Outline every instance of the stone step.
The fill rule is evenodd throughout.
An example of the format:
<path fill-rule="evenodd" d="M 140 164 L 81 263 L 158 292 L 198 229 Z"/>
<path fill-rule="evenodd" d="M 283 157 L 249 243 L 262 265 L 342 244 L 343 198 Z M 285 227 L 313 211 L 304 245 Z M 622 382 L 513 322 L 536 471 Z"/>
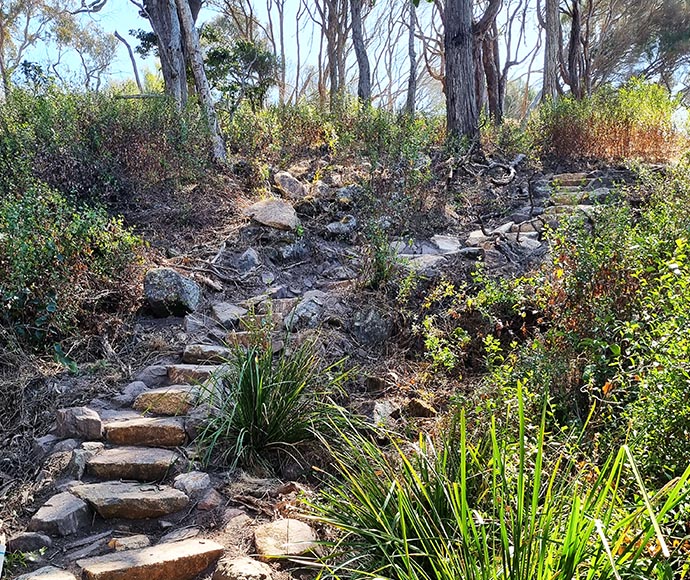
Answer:
<path fill-rule="evenodd" d="M 161 415 L 166 415 L 173 416 L 186 414 L 192 408 L 198 397 L 199 391 L 199 387 L 190 385 L 174 385 L 166 387 L 161 387 L 141 393 L 135 400 L 133 404 L 133 408 L 143 412 Z"/>
<path fill-rule="evenodd" d="M 168 378 L 170 383 L 178 385 L 185 384 L 199 384 L 209 380 L 213 376 L 223 371 L 222 365 L 185 364 L 168 365 Z"/>
<path fill-rule="evenodd" d="M 77 561 L 77 565 L 82 569 L 82 579 L 87 580 L 192 580 L 218 560 L 224 552 L 223 546 L 209 540 L 192 539 L 184 541 L 162 544 L 146 548 L 110 554 Z"/>
<path fill-rule="evenodd" d="M 232 357 L 233 351 L 226 347 L 214 345 L 200 345 L 187 345 L 184 350 L 182 358 L 184 363 L 193 364 L 219 364 L 226 363 Z"/>
<path fill-rule="evenodd" d="M 37 570 L 22 575 L 15 578 L 15 580 L 76 580 L 76 577 L 68 571 L 57 568 L 53 566 L 46 566 Z"/>
<path fill-rule="evenodd" d="M 137 417 L 118 420 L 107 423 L 104 427 L 107 441 L 113 444 L 130 446 L 176 447 L 185 444 L 186 436 L 183 420 L 178 418 Z"/>
<path fill-rule="evenodd" d="M 99 483 L 75 486 L 70 492 L 85 501 L 104 519 L 120 518 L 134 520 L 161 517 L 184 509 L 188 504 L 189 498 L 184 492 L 164 485 L 159 485 L 119 482 L 105 482 Z"/>
<path fill-rule="evenodd" d="M 586 186 L 591 180 L 588 173 L 565 173 L 552 176 L 551 183 L 557 187 L 573 187 Z"/>
<path fill-rule="evenodd" d="M 104 450 L 87 460 L 87 472 L 95 477 L 106 480 L 133 480 L 149 482 L 161 480 L 173 472 L 175 464 L 181 463 L 182 457 L 173 450 L 156 448 L 136 447 L 118 447 Z"/>

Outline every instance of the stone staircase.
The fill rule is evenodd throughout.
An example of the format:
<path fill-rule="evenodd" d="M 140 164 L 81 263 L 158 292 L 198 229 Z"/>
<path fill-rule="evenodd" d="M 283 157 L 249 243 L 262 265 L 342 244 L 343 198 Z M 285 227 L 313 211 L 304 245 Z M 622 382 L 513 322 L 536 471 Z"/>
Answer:
<path fill-rule="evenodd" d="M 262 322 L 282 331 L 316 326 L 330 299 L 328 293 L 312 289 L 299 298 L 254 297 L 239 305 L 224 302 L 210 304 L 210 317 L 194 313 L 185 319 L 185 329 L 191 338 L 176 361 L 148 366 L 112 400 L 87 406 L 57 410 L 55 431 L 35 441 L 37 458 L 61 459 L 64 468 L 50 487 L 56 492 L 44 501 L 28 523 L 27 530 L 10 537 L 9 551 L 44 551 L 44 567 L 19 577 L 23 580 L 140 580 L 192 580 L 202 574 L 217 580 L 249 579 L 266 580 L 276 576 L 275 561 L 315 551 L 315 534 L 307 524 L 289 517 L 259 522 L 231 505 L 232 498 L 222 495 L 216 475 L 201 472 L 195 467 L 193 440 L 201 421 L 197 404 L 206 383 L 222 371 L 235 346 L 248 346 L 251 335 L 247 329 L 257 322 L 248 318 L 250 310 L 262 317 Z M 517 252 L 539 254 L 548 251 L 543 236 L 544 229 L 577 214 L 595 215 L 597 205 L 609 200 L 616 176 L 593 174 L 561 174 L 532 183 L 519 208 L 497 228 L 472 231 L 465 238 L 445 233 L 433 237 L 430 241 L 395 241 L 391 247 L 414 268 L 424 272 L 431 268 L 440 267 L 455 255 L 465 259 L 482 258 L 494 266 Z M 224 538 L 245 535 L 251 538 L 241 549 L 229 550 Z M 275 352 L 284 347 L 277 336 L 272 344 Z M 203 514 L 213 514 L 212 526 L 203 525 L 211 521 Z"/>
<path fill-rule="evenodd" d="M 224 558 L 226 547 L 214 539 L 205 537 L 201 527 L 189 529 L 183 523 L 195 514 L 215 512 L 224 521 L 228 502 L 213 486 L 210 474 L 193 469 L 195 419 L 188 417 L 204 389 L 203 385 L 223 370 L 223 364 L 232 353 L 228 347 L 205 344 L 188 344 L 178 363 L 165 365 L 165 376 L 152 367 L 143 371 L 140 377 L 154 383 L 152 388 L 141 380 L 124 387 L 123 393 L 101 408 L 79 407 L 57 410 L 55 432 L 36 440 L 36 453 L 45 456 L 67 452 L 71 455 L 66 470 L 54 484 L 57 492 L 41 505 L 28 523 L 27 530 L 10 538 L 9 550 L 46 549 L 55 564 L 18 577 L 22 580 L 155 580 L 192 580 L 205 572 L 217 580 L 230 580 L 234 578 L 271 578 L 275 571 L 265 563 L 242 554 Z M 251 529 L 256 555 L 265 562 L 305 554 L 315 549 L 315 534 L 308 525 L 298 520 L 287 518 L 260 524 L 235 509 L 230 509 L 231 520 Z M 247 343 L 247 332 L 231 332 L 230 343 Z M 173 531 L 154 541 L 161 532 L 172 527 Z"/>

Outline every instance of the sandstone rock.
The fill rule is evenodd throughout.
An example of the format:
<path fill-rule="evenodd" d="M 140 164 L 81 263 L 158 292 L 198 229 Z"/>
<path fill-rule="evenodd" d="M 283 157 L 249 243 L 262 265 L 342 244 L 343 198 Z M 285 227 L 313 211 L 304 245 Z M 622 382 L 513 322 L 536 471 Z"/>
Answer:
<path fill-rule="evenodd" d="M 432 405 L 421 399 L 415 398 L 409 401 L 406 408 L 407 414 L 412 417 L 418 417 L 427 418 L 435 416 L 437 412 Z"/>
<path fill-rule="evenodd" d="M 143 382 L 147 387 L 154 388 L 165 385 L 167 382 L 167 366 L 158 364 L 149 366 L 144 369 L 135 377 L 136 381 Z"/>
<path fill-rule="evenodd" d="M 79 439 L 92 440 L 100 439 L 102 435 L 102 424 L 101 419 L 97 412 L 87 407 L 70 407 L 72 408 L 59 409 L 56 413 L 57 433 L 58 437 L 63 438 L 71 437 Z"/>
<path fill-rule="evenodd" d="M 223 370 L 221 366 L 215 365 L 187 364 L 178 364 L 168 366 L 168 377 L 171 384 L 181 385 L 182 384 L 197 384 L 202 383 L 212 378 L 214 374 Z"/>
<path fill-rule="evenodd" d="M 224 550 L 223 546 L 208 540 L 193 539 L 180 542 L 161 544 L 151 547 L 106 555 L 77 561 L 77 565 L 83 570 L 83 580 L 192 580 L 222 556 Z"/>
<path fill-rule="evenodd" d="M 514 222 L 510 221 L 492 230 L 491 234 L 494 235 L 504 235 L 510 232 L 512 227 L 514 224 Z"/>
<path fill-rule="evenodd" d="M 55 535 L 67 536 L 75 533 L 81 528 L 89 525 L 91 521 L 91 511 L 86 503 L 74 495 L 68 492 L 63 492 L 52 497 L 37 511 L 30 521 L 28 527 L 29 531 L 43 531 Z"/>
<path fill-rule="evenodd" d="M 227 339 L 227 344 L 232 347 L 238 347 L 238 346 L 246 348 L 250 346 L 252 342 L 252 333 L 247 331 L 241 331 L 239 332 L 232 332 L 228 334 Z"/>
<path fill-rule="evenodd" d="M 185 508 L 188 503 L 188 497 L 182 492 L 167 486 L 110 481 L 106 482 L 73 487 L 71 492 L 89 503 L 98 514 L 105 519 L 117 518 L 135 520 L 159 517 L 179 511 Z"/>
<path fill-rule="evenodd" d="M 212 580 L 270 580 L 272 576 L 272 569 L 266 564 L 248 557 L 239 557 L 241 558 L 225 559 L 220 561 L 214 573 Z"/>
<path fill-rule="evenodd" d="M 588 173 L 565 173 L 554 175 L 551 180 L 552 184 L 558 187 L 572 187 L 585 186 L 589 181 Z"/>
<path fill-rule="evenodd" d="M 117 479 L 144 481 L 154 481 L 161 480 L 171 473 L 175 464 L 182 459 L 175 451 L 157 448 L 133 447 L 118 447 L 112 449 L 108 449 L 91 458 L 87 463 L 87 469 L 90 474 L 96 477 L 107 480 L 119 480 Z"/>
<path fill-rule="evenodd" d="M 308 193 L 306 186 L 287 171 L 280 171 L 273 178 L 278 189 L 290 199 L 299 199 L 305 197 Z"/>
<path fill-rule="evenodd" d="M 211 511 L 215 509 L 221 505 L 224 500 L 222 496 L 214 489 L 208 489 L 203 496 L 199 501 L 197 505 L 197 509 L 201 511 Z"/>
<path fill-rule="evenodd" d="M 283 519 L 258 526 L 255 530 L 254 536 L 257 553 L 265 560 L 303 555 L 314 551 L 317 547 L 315 535 L 311 527 L 302 521 L 291 519 Z"/>
<path fill-rule="evenodd" d="M 190 364 L 217 364 L 227 362 L 232 356 L 232 350 L 226 347 L 215 345 L 196 345 L 192 344 L 185 347 L 183 354 L 183 362 Z"/>
<path fill-rule="evenodd" d="M 492 238 L 484 234 L 482 230 L 475 230 L 470 233 L 466 241 L 466 245 L 471 246 L 477 246 L 482 243 L 490 240 Z"/>
<path fill-rule="evenodd" d="M 86 470 L 88 462 L 91 459 L 105 447 L 102 443 L 98 443 L 96 447 L 84 444 L 86 447 L 75 449 L 72 453 L 66 472 L 77 480 L 81 480 Z"/>
<path fill-rule="evenodd" d="M 120 538 L 113 538 L 108 544 L 109 547 L 117 552 L 128 550 L 144 548 L 150 546 L 151 542 L 147 535 L 139 534 L 132 536 L 128 536 Z"/>
<path fill-rule="evenodd" d="M 75 576 L 71 573 L 53 566 L 46 566 L 32 572 L 16 577 L 15 580 L 77 580 Z"/>
<path fill-rule="evenodd" d="M 196 471 L 181 474 L 176 477 L 173 484 L 174 488 L 182 491 L 190 497 L 195 498 L 200 496 L 206 492 L 211 486 L 211 481 L 210 477 L 207 473 Z"/>
<path fill-rule="evenodd" d="M 9 538 L 7 545 L 8 552 L 34 552 L 44 548 L 48 548 L 52 546 L 52 539 L 46 535 L 36 532 L 21 532 Z"/>
<path fill-rule="evenodd" d="M 109 442 L 119 445 L 132 446 L 176 447 L 184 444 L 186 437 L 183 420 L 174 418 L 162 418 L 141 417 L 133 419 L 128 419 L 109 423 L 105 425 L 106 437 Z"/>
<path fill-rule="evenodd" d="M 201 295 L 200 286 L 194 281 L 169 268 L 157 268 L 147 272 L 144 282 L 144 290 L 146 298 L 155 315 L 162 317 L 174 315 L 179 316 L 195 311 L 198 307 Z"/>
<path fill-rule="evenodd" d="M 290 204 L 278 199 L 268 199 L 257 202 L 245 210 L 245 214 L 252 218 L 257 222 L 266 226 L 281 230 L 294 230 L 299 226 L 300 222 L 294 209 Z"/>
<path fill-rule="evenodd" d="M 197 399 L 199 391 L 198 387 L 190 385 L 174 385 L 167 387 L 162 387 L 150 390 L 138 396 L 133 404 L 133 408 L 145 412 L 169 416 L 180 415 L 187 413 Z"/>
<path fill-rule="evenodd" d="M 248 313 L 247 309 L 231 303 L 222 302 L 220 303 L 213 304 L 212 311 L 216 319 L 223 325 L 227 327 L 234 327 L 238 325 L 243 317 Z"/>
<path fill-rule="evenodd" d="M 210 405 L 204 404 L 199 404 L 189 410 L 185 419 L 185 431 L 190 441 L 194 441 L 203 430 L 211 417 L 213 416 L 216 411 Z"/>
<path fill-rule="evenodd" d="M 56 453 L 72 452 L 80 446 L 81 442 L 79 439 L 70 438 L 59 441 L 53 448 L 51 452 Z"/>

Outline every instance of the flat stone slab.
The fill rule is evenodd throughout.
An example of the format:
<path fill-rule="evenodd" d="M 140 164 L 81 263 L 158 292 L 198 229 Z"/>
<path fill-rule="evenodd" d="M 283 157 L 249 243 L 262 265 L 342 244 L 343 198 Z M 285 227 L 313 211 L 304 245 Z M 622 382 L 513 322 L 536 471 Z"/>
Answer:
<path fill-rule="evenodd" d="M 167 387 L 161 387 L 144 392 L 137 397 L 133 404 L 133 408 L 143 412 L 172 416 L 186 414 L 192 407 L 197 399 L 199 390 L 198 387 L 190 385 L 174 385 Z"/>
<path fill-rule="evenodd" d="M 91 521 L 91 511 L 85 502 L 69 492 L 63 492 L 52 497 L 37 511 L 30 521 L 28 527 L 29 531 L 43 531 L 51 534 L 65 536 L 76 533 L 79 529 L 89 525 Z"/>
<path fill-rule="evenodd" d="M 98 514 L 105 519 L 119 518 L 133 520 L 161 517 L 184 509 L 188 504 L 188 496 L 179 490 L 166 486 L 120 482 L 105 482 L 93 484 L 83 485 L 72 488 L 72 493 L 89 503 Z"/>
<path fill-rule="evenodd" d="M 87 461 L 87 472 L 94 476 L 106 480 L 120 480 L 155 481 L 163 479 L 172 472 L 174 464 L 182 458 L 175 451 L 166 449 L 137 447 L 118 447 L 102 451 Z"/>
<path fill-rule="evenodd" d="M 312 552 L 317 548 L 316 538 L 313 529 L 307 524 L 299 520 L 291 519 L 283 519 L 258 526 L 255 530 L 255 543 L 257 552 L 263 560 L 302 555 Z"/>
<path fill-rule="evenodd" d="M 183 362 L 191 364 L 219 364 L 226 363 L 232 356 L 232 350 L 226 347 L 214 345 L 187 345 L 184 350 L 183 355 Z"/>
<path fill-rule="evenodd" d="M 162 544 L 138 550 L 131 550 L 77 561 L 77 565 L 83 570 L 82 580 L 192 580 L 205 570 L 222 556 L 224 549 L 221 545 L 208 540 L 191 539 L 186 541 Z"/>
<path fill-rule="evenodd" d="M 186 436 L 183 420 L 171 417 L 162 418 L 150 417 L 138 417 L 130 419 L 119 420 L 106 424 L 105 429 L 107 441 L 118 445 L 133 446 L 175 447 L 185 444 Z"/>
<path fill-rule="evenodd" d="M 233 303 L 221 302 L 212 305 L 212 312 L 216 319 L 224 326 L 236 326 L 244 316 L 248 314 L 248 310 Z"/>
<path fill-rule="evenodd" d="M 179 364 L 168 366 L 168 377 L 171 384 L 181 385 L 186 384 L 197 384 L 202 383 L 210 379 L 215 374 L 222 371 L 222 366 L 218 365 L 186 364 Z"/>
<path fill-rule="evenodd" d="M 299 226 L 300 222 L 292 205 L 284 201 L 277 199 L 268 199 L 257 202 L 243 212 L 260 224 L 277 229 L 284 230 L 294 230 Z"/>
<path fill-rule="evenodd" d="M 53 566 L 45 566 L 35 571 L 16 577 L 15 580 L 77 580 L 73 574 L 65 570 L 60 569 Z"/>

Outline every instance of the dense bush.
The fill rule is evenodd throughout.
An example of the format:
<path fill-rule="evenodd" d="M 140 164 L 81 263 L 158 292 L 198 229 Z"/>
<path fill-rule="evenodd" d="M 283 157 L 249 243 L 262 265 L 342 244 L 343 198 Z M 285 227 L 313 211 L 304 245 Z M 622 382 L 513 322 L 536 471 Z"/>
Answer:
<path fill-rule="evenodd" d="M 606 160 L 639 159 L 649 161 L 666 161 L 677 156 L 683 139 L 674 126 L 673 115 L 680 104 L 679 99 L 670 97 L 669 91 L 659 85 L 645 82 L 634 78 L 621 88 L 615 90 L 609 87 L 602 88 L 591 97 L 582 100 L 566 97 L 542 106 L 531 127 L 537 143 L 540 143 L 544 154 L 563 159 L 597 159 Z"/>
<path fill-rule="evenodd" d="M 593 451 L 608 451 L 627 441 L 640 461 L 641 469 L 647 478 L 665 481 L 681 473 L 687 465 L 687 443 L 690 432 L 690 277 L 687 253 L 690 231 L 690 168 L 686 165 L 665 173 L 644 176 L 641 188 L 648 193 L 642 210 L 634 211 L 625 203 L 600 209 L 593 225 L 587 221 L 571 221 L 553 235 L 553 262 L 531 277 L 516 282 L 532 292 L 530 307 L 538 309 L 538 320 L 530 340 L 521 346 L 493 345 L 493 373 L 486 382 L 488 390 L 503 391 L 507 399 L 495 396 L 489 399 L 499 408 L 511 398 L 517 380 L 525 381 L 531 393 L 549 393 L 553 418 L 557 425 L 586 425 Z"/>
<path fill-rule="evenodd" d="M 9 94 L 5 103 L 0 106 L 0 192 L 17 191 L 36 181 L 42 182 L 64 194 L 104 201 L 124 201 L 134 193 L 144 195 L 161 184 L 196 178 L 209 162 L 206 125 L 197 108 L 191 106 L 181 112 L 166 98 L 137 99 L 121 98 L 113 95 L 65 93 L 49 87 L 44 93 L 36 94 L 28 90 L 16 89 Z"/>
<path fill-rule="evenodd" d="M 13 329 L 20 338 L 39 346 L 55 342 L 80 325 L 96 325 L 103 314 L 123 311 L 131 307 L 138 292 L 139 277 L 136 266 L 141 241 L 130 233 L 119 220 L 112 218 L 103 210 L 79 205 L 45 185 L 33 185 L 23 192 L 6 194 L 0 198 L 0 323 Z"/>

